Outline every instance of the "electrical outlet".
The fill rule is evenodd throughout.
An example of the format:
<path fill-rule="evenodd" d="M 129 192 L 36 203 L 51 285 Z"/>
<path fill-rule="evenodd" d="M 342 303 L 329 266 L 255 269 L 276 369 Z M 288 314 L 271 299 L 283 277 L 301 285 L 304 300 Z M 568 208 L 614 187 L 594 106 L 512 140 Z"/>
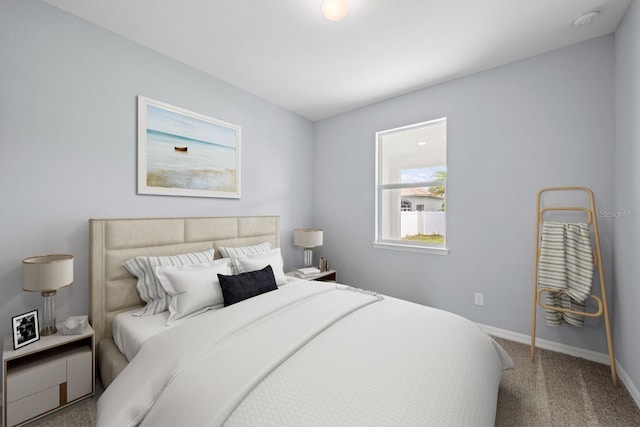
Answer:
<path fill-rule="evenodd" d="M 480 293 L 475 293 L 475 305 L 483 306 L 484 304 L 484 294 Z"/>

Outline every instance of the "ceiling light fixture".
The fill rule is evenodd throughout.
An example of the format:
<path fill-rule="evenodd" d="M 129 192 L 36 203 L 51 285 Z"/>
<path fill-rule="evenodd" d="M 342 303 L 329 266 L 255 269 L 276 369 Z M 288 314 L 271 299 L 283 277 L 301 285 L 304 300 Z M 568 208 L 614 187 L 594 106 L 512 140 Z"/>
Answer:
<path fill-rule="evenodd" d="M 593 22 L 597 19 L 599 15 L 599 11 L 591 11 L 581 15 L 575 19 L 574 24 L 577 27 L 579 27 L 587 25 Z"/>
<path fill-rule="evenodd" d="M 348 12 L 349 6 L 346 0 L 324 0 L 322 6 L 322 12 L 326 18 L 332 21 L 338 21 L 344 18 Z"/>

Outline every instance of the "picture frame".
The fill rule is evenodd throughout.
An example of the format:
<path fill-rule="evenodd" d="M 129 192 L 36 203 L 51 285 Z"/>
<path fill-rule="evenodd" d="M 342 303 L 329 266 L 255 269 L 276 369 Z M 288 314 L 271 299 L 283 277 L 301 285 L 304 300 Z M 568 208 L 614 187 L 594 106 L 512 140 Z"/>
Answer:
<path fill-rule="evenodd" d="M 226 198 L 241 198 L 241 130 L 239 126 L 139 95 L 138 100 L 138 194 Z"/>
<path fill-rule="evenodd" d="M 17 316 L 12 317 L 12 322 L 13 344 L 15 350 L 37 341 L 40 339 L 40 333 L 38 315 L 38 310 L 34 310 Z"/>

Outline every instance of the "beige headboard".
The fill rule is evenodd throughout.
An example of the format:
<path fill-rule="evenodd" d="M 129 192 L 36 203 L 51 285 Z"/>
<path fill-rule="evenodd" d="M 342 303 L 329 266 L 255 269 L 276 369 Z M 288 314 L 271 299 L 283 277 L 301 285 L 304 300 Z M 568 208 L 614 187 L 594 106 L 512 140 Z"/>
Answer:
<path fill-rule="evenodd" d="M 96 343 L 112 335 L 112 321 L 117 314 L 142 304 L 136 289 L 136 279 L 130 275 L 121 264 L 128 259 L 142 255 L 158 256 L 200 251 L 223 246 L 241 246 L 270 241 L 274 248 L 280 246 L 279 216 L 274 216 L 241 217 L 164 218 L 138 219 L 90 219 L 90 259 L 91 303 L 90 320 L 95 331 Z M 215 258 L 221 257 L 216 250 Z"/>

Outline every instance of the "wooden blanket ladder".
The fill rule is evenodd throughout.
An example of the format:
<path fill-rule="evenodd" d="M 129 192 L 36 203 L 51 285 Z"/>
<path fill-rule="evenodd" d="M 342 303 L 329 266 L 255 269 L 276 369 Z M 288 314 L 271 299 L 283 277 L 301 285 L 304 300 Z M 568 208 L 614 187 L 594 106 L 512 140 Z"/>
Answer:
<path fill-rule="evenodd" d="M 588 187 L 574 186 L 567 187 L 552 187 L 544 188 L 538 192 L 536 208 L 536 229 L 532 311 L 531 341 L 530 356 L 531 362 L 535 362 L 536 314 L 537 305 L 545 309 L 588 317 L 597 317 L 604 316 L 604 319 L 612 380 L 614 386 L 618 386 L 612 334 L 611 330 L 607 298 L 601 252 L 596 210 L 593 192 Z M 544 303 L 541 295 L 546 292 L 565 293 L 556 289 L 538 286 L 539 263 L 540 253 L 541 227 L 545 213 L 551 211 L 567 211 L 584 212 L 587 217 L 587 223 L 592 226 L 595 243 L 595 252 L 593 256 L 594 264 L 598 269 L 601 297 L 592 294 L 587 297 L 596 301 L 598 308 L 596 312 L 583 312 L 565 308 L 551 306 Z M 541 200 L 544 193 L 551 192 L 561 192 L 564 191 L 582 191 L 588 194 L 590 207 L 561 206 L 541 208 Z"/>

